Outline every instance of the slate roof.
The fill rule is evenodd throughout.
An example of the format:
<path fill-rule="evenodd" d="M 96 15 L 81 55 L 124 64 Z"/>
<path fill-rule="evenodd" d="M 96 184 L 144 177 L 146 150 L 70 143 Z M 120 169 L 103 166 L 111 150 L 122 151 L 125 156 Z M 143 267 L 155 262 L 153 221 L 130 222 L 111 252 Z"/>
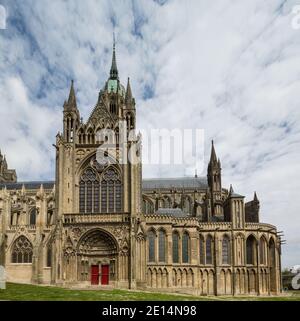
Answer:
<path fill-rule="evenodd" d="M 179 208 L 160 208 L 154 213 L 157 215 L 165 215 L 177 217 L 185 217 L 189 216 L 189 215 L 185 213 Z"/>
<path fill-rule="evenodd" d="M 0 189 L 4 188 L 6 185 L 7 190 L 18 190 L 22 189 L 23 184 L 27 190 L 33 189 L 39 189 L 42 183 L 45 190 L 46 189 L 53 189 L 55 182 L 53 181 L 30 181 L 28 182 L 7 183 L 0 183 Z"/>
<path fill-rule="evenodd" d="M 185 188 L 190 189 L 188 188 L 201 189 L 206 189 L 208 186 L 206 177 L 181 177 L 177 178 L 161 178 L 147 179 L 143 179 L 142 184 L 142 188 L 145 189 L 164 189 L 177 188 L 182 189 L 180 188 Z"/>
<path fill-rule="evenodd" d="M 206 177 L 182 177 L 180 178 L 163 178 L 143 179 L 142 186 L 143 190 L 167 189 L 176 188 L 180 189 L 184 188 L 189 189 L 206 189 L 208 186 Z M 39 189 L 42 183 L 45 190 L 46 189 L 52 189 L 54 185 L 55 181 L 31 181 L 27 182 L 7 183 L 0 183 L 0 189 L 2 189 L 5 185 L 8 190 L 12 190 L 16 189 L 17 190 L 22 189 L 23 183 L 26 189 Z"/>

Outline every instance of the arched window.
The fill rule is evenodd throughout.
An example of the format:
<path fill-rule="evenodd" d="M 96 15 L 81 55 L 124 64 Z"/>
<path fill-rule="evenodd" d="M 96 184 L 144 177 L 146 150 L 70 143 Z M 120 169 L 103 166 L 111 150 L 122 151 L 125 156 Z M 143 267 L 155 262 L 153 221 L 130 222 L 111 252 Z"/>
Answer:
<path fill-rule="evenodd" d="M 162 230 L 160 230 L 159 233 L 159 262 L 165 262 L 166 260 L 166 235 L 164 231 Z"/>
<path fill-rule="evenodd" d="M 31 242 L 24 236 L 19 236 L 21 237 L 17 238 L 13 245 L 12 250 L 12 263 L 32 263 L 33 248 Z"/>
<path fill-rule="evenodd" d="M 92 168 L 87 168 L 81 177 L 79 185 L 79 207 L 80 213 L 113 213 L 122 211 L 122 187 L 121 180 L 117 171 L 113 168 L 108 168 L 103 174 L 101 178 L 101 184 L 97 175 Z"/>
<path fill-rule="evenodd" d="M 206 240 L 206 264 L 213 264 L 213 259 L 212 246 L 213 248 L 212 236 L 209 235 Z"/>
<path fill-rule="evenodd" d="M 179 236 L 177 232 L 174 232 L 172 236 L 172 244 L 173 254 L 172 252 L 173 256 L 173 263 L 179 263 Z"/>
<path fill-rule="evenodd" d="M 266 239 L 263 237 L 261 237 L 259 244 L 260 260 L 260 264 L 266 264 Z"/>
<path fill-rule="evenodd" d="M 199 243 L 200 257 L 200 264 L 203 264 L 204 266 L 205 262 L 205 243 L 204 239 L 202 235 L 200 235 Z"/>
<path fill-rule="evenodd" d="M 95 136 L 92 129 L 90 128 L 89 127 L 87 134 L 87 143 L 90 144 L 94 144 L 95 140 Z"/>
<path fill-rule="evenodd" d="M 256 241 L 253 235 L 251 235 L 247 238 L 246 245 L 246 263 L 249 264 L 254 265 L 256 260 Z"/>
<path fill-rule="evenodd" d="M 29 224 L 32 225 L 36 225 L 36 208 L 34 208 L 30 211 Z"/>
<path fill-rule="evenodd" d="M 190 246 L 189 241 L 189 235 L 186 231 L 183 235 L 182 240 L 182 262 L 184 263 L 188 263 L 189 261 L 189 250 Z"/>
<path fill-rule="evenodd" d="M 230 241 L 228 236 L 226 234 L 223 238 L 222 243 L 222 263 L 225 264 L 229 264 L 231 263 L 230 256 Z"/>
<path fill-rule="evenodd" d="M 84 132 L 82 128 L 78 131 L 78 140 L 79 144 L 81 144 L 85 143 L 84 140 Z"/>
<path fill-rule="evenodd" d="M 149 262 L 155 262 L 155 240 L 156 236 L 154 232 L 152 230 L 148 232 L 148 256 Z"/>

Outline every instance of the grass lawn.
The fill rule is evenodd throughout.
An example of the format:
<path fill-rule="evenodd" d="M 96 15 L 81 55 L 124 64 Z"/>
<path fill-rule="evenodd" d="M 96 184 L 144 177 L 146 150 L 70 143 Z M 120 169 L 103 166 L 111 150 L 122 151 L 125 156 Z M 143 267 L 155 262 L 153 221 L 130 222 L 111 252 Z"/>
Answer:
<path fill-rule="evenodd" d="M 0 290 L 0 300 L 19 301 L 21 300 L 26 301 L 151 301 L 153 300 L 164 301 L 168 300 L 173 301 L 208 300 L 213 301 L 225 300 L 229 301 L 236 300 L 246 300 L 281 301 L 300 301 L 300 291 L 288 292 L 286 295 L 278 297 L 233 297 L 205 297 L 186 295 L 180 295 L 161 293 L 144 292 L 120 290 L 76 290 L 50 286 L 42 286 L 22 284 L 7 283 L 7 287 L 6 290 Z"/>

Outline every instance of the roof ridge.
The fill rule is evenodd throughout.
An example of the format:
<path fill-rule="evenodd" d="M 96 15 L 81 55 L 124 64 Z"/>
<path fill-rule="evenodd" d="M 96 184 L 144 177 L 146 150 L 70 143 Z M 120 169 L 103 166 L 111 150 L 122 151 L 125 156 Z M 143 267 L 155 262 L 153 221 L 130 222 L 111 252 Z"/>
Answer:
<path fill-rule="evenodd" d="M 191 176 L 179 176 L 177 177 L 159 177 L 147 178 L 143 178 L 143 180 L 168 180 L 185 179 L 197 179 L 206 178 L 206 176 L 197 176 L 199 177 Z"/>

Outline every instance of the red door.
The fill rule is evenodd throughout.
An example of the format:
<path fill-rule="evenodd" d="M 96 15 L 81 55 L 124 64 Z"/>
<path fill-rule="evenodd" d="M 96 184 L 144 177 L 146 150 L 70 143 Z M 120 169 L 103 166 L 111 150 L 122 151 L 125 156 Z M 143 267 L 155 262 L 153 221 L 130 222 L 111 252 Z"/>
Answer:
<path fill-rule="evenodd" d="M 91 284 L 94 285 L 98 285 L 99 283 L 99 266 L 97 265 L 92 265 L 91 268 Z"/>
<path fill-rule="evenodd" d="M 109 265 L 102 265 L 101 268 L 101 284 L 104 285 L 108 285 L 109 283 Z"/>

